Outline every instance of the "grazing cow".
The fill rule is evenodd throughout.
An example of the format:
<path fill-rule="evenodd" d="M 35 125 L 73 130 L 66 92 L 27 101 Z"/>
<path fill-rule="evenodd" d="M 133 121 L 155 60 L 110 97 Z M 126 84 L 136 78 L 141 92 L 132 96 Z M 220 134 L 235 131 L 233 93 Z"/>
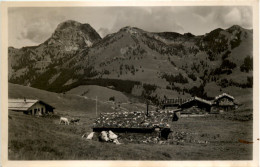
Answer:
<path fill-rule="evenodd" d="M 59 124 L 64 123 L 65 125 L 68 124 L 69 126 L 69 122 L 68 118 L 62 117 L 60 117 L 60 121 Z"/>
<path fill-rule="evenodd" d="M 70 121 L 70 123 L 75 124 L 75 123 L 79 124 L 80 119 L 78 119 L 72 118 Z"/>

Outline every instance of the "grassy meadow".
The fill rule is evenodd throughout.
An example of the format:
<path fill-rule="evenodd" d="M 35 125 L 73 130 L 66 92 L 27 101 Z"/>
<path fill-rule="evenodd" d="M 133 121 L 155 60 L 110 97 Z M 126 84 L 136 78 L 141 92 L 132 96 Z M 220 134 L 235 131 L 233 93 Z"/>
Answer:
<path fill-rule="evenodd" d="M 36 117 L 13 111 L 9 111 L 8 120 L 8 156 L 9 160 L 248 160 L 252 159 L 252 144 L 247 144 L 239 142 L 239 140 L 252 141 L 252 129 L 253 125 L 252 116 L 252 109 L 248 108 L 245 109 L 241 108 L 235 113 L 232 112 L 220 115 L 211 115 L 203 117 L 182 117 L 176 122 L 171 123 L 173 133 L 185 133 L 183 142 L 172 144 L 157 144 L 133 143 L 129 143 L 119 138 L 120 145 L 116 145 L 112 143 L 103 143 L 96 140 L 88 141 L 80 137 L 85 133 L 89 133 L 92 131 L 91 126 L 96 117 L 95 108 L 95 100 L 74 94 L 57 94 L 19 85 L 9 84 L 9 98 L 38 98 L 55 106 L 55 115 L 46 117 Z M 80 125 L 59 125 L 59 116 L 65 116 L 69 118 L 80 118 Z M 130 98 L 120 106 L 130 111 L 137 108 L 141 110 L 145 109 L 145 105 L 138 103 L 132 103 Z M 102 101 L 98 101 L 98 112 L 110 112 L 114 111 L 112 102 Z M 198 141 L 207 141 L 205 144 Z"/>
<path fill-rule="evenodd" d="M 145 144 L 125 143 L 119 139 L 123 144 L 117 145 L 110 143 L 103 143 L 96 140 L 90 141 L 81 138 L 82 134 L 91 132 L 90 124 L 93 122 L 93 118 L 81 117 L 81 121 L 80 125 L 59 125 L 59 118 L 39 118 L 22 114 L 17 112 L 9 111 L 9 141 L 8 158 L 11 160 L 241 160 L 248 160 L 252 159 L 252 144 L 248 144 L 240 143 L 239 140 L 252 141 L 252 121 L 248 121 L 242 122 L 222 119 L 213 117 L 198 117 L 182 118 L 178 121 L 172 123 L 173 128 L 173 132 L 185 132 L 187 141 L 182 143 L 165 145 L 153 144 Z M 207 141 L 207 143 L 199 143 L 193 141 Z"/>

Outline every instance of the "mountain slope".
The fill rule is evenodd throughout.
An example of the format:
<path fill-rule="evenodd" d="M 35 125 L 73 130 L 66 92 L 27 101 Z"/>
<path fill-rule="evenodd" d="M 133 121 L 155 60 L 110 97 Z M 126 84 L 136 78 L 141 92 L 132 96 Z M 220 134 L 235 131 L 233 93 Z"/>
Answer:
<path fill-rule="evenodd" d="M 209 85 L 214 85 L 220 89 L 215 93 L 222 93 L 222 88 L 228 91 L 228 87 L 248 88 L 252 88 L 252 78 L 253 32 L 236 25 L 226 29 L 217 29 L 201 36 L 196 36 L 190 33 L 181 34 L 173 32 L 165 32 L 161 33 L 149 32 L 133 27 L 124 27 L 117 32 L 106 36 L 102 39 L 90 25 L 71 21 L 67 21 L 59 25 L 51 37 L 42 44 L 34 47 L 26 47 L 19 49 L 9 48 L 9 82 L 25 85 L 56 92 L 63 92 L 81 85 L 89 85 L 114 86 L 116 90 L 133 94 L 138 96 L 142 96 L 151 100 L 157 102 L 164 98 L 199 96 L 203 97 L 212 96 L 203 89 Z"/>
<path fill-rule="evenodd" d="M 20 49 L 16 49 L 12 47 L 8 47 L 8 62 L 9 70 L 8 68 L 9 76 L 9 80 L 15 83 L 19 83 L 25 85 L 30 85 L 36 80 L 38 76 L 43 74 L 48 71 L 52 68 L 61 68 L 68 61 L 72 59 L 78 55 L 83 50 L 85 50 L 92 46 L 95 42 L 99 41 L 101 38 L 97 32 L 88 24 L 82 24 L 78 22 L 72 21 L 69 20 L 58 25 L 55 31 L 50 38 L 43 43 L 37 46 L 29 47 L 24 47 Z"/>
<path fill-rule="evenodd" d="M 55 111 L 57 114 L 57 112 L 62 115 L 66 114 L 73 115 L 77 115 L 79 114 L 91 116 L 95 115 L 96 109 L 96 101 L 91 99 L 86 99 L 86 98 L 70 94 L 61 94 L 57 93 L 49 92 L 42 90 L 25 86 L 14 84 L 9 83 L 8 86 L 8 97 L 11 98 L 17 98 L 24 99 L 22 98 L 33 99 L 39 99 L 55 107 Z M 101 111 L 105 111 L 112 112 L 111 105 L 103 103 L 98 103 L 98 109 Z"/>

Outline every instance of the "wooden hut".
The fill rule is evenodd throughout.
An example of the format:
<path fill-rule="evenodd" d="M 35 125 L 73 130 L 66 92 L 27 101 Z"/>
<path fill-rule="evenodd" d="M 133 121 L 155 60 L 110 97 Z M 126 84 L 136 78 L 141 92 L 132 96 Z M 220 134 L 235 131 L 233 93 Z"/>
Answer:
<path fill-rule="evenodd" d="M 181 104 L 180 107 L 182 109 L 181 114 L 199 114 L 207 112 L 210 112 L 212 103 L 209 101 L 195 96 L 195 97 L 192 98 Z"/>
<path fill-rule="evenodd" d="M 40 100 L 34 99 L 27 99 L 23 98 L 25 99 L 8 99 L 8 109 L 14 111 L 22 112 L 26 114 L 35 115 L 44 115 L 49 113 L 53 113 L 54 109 L 55 109 L 54 107 Z"/>
<path fill-rule="evenodd" d="M 226 93 L 223 93 L 223 94 L 216 96 L 213 103 L 213 108 L 215 108 L 219 110 L 227 111 L 235 109 L 237 105 L 234 101 L 235 99 L 234 97 Z"/>

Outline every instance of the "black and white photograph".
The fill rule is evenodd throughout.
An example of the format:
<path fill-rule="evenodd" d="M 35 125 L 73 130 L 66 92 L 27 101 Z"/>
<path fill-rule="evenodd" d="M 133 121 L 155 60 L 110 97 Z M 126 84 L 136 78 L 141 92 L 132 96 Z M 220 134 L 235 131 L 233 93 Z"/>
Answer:
<path fill-rule="evenodd" d="M 7 161 L 80 160 L 160 161 L 253 161 L 254 143 L 258 141 L 254 137 L 254 121 L 253 92 L 258 91 L 254 82 L 255 59 L 254 46 L 254 30 L 253 5 L 226 5 L 208 6 L 188 5 L 151 6 L 147 5 L 131 6 L 51 6 L 8 6 L 7 11 L 7 53 L 8 93 L 7 116 Z"/>

